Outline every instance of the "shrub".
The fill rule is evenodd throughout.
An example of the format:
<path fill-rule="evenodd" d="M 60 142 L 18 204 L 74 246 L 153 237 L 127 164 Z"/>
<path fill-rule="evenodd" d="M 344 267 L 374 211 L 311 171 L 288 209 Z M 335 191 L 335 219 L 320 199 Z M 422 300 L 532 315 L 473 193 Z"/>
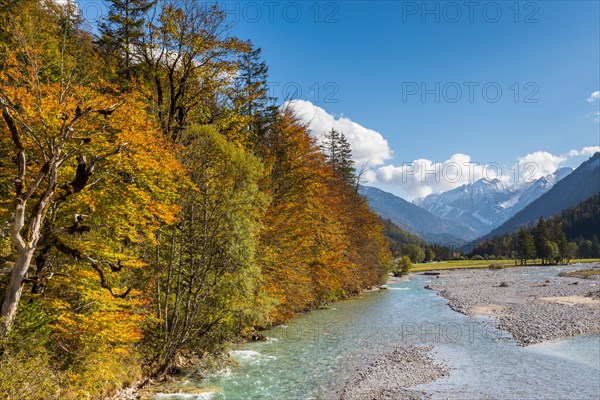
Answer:
<path fill-rule="evenodd" d="M 410 258 L 407 256 L 403 256 L 398 260 L 396 262 L 395 268 L 393 271 L 394 276 L 401 276 L 407 274 L 412 267 L 412 263 Z"/>

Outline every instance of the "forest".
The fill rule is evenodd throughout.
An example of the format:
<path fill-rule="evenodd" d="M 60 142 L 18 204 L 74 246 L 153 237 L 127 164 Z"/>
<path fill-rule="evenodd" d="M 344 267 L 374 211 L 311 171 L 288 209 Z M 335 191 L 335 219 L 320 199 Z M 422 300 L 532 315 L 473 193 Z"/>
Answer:
<path fill-rule="evenodd" d="M 574 258 L 600 258 L 600 247 L 598 227 L 600 226 L 600 194 L 596 194 L 576 206 L 566 210 L 554 217 L 546 220 L 540 218 L 534 227 L 524 226 L 518 231 L 487 240 L 474 246 L 471 257 L 516 259 L 523 265 L 526 265 L 528 260 L 540 260 L 541 264 L 555 264 L 563 262 L 567 263 Z"/>
<path fill-rule="evenodd" d="M 251 336 L 255 329 L 283 322 L 295 315 L 382 283 L 391 262 L 382 222 L 357 193 L 358 182 L 345 134 L 332 129 L 319 144 L 290 109 L 281 108 L 268 94 L 266 64 L 251 42 L 231 35 L 225 13 L 218 5 L 190 0 L 109 0 L 107 16 L 95 27 L 79 18 L 77 9 L 48 0 L 0 0 L 0 301 L 0 397 L 36 399 L 99 399 L 146 378 L 179 369 L 182 358 L 218 359 L 230 343 Z"/>
<path fill-rule="evenodd" d="M 383 220 L 385 237 L 387 238 L 389 250 L 394 258 L 405 256 L 409 257 L 412 263 L 417 263 L 437 261 L 445 261 L 459 259 L 464 259 L 462 252 L 451 247 L 433 243 L 429 243 L 423 239 L 400 228 L 390 220 Z"/>

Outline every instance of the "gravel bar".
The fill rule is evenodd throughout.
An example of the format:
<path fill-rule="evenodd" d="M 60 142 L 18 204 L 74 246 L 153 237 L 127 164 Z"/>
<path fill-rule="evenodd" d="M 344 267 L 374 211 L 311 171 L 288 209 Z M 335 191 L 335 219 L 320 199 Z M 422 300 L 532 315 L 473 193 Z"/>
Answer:
<path fill-rule="evenodd" d="M 453 310 L 468 315 L 489 315 L 495 317 L 499 327 L 510 332 L 518 344 L 523 346 L 559 338 L 600 332 L 600 274 L 587 279 L 571 277 L 544 277 L 536 274 L 547 267 L 517 267 L 497 270 L 458 270 L 440 271 L 440 275 L 428 288 L 438 291 L 439 295 L 449 300 L 449 305 Z M 561 269 L 567 271 L 600 266 L 600 265 L 566 267 Z"/>
<path fill-rule="evenodd" d="M 340 400 L 401 400 L 426 399 L 430 397 L 422 392 L 411 390 L 409 388 L 420 384 L 434 381 L 448 375 L 446 369 L 435 361 L 429 353 L 433 346 L 423 346 L 403 345 L 395 347 L 390 351 L 379 356 L 365 368 L 359 371 L 356 377 L 347 384 L 341 395 Z"/>

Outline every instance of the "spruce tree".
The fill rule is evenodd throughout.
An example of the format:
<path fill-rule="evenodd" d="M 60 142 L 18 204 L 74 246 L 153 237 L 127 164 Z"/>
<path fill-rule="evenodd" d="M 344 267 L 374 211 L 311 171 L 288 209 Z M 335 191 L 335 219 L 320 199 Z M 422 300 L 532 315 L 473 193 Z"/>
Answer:
<path fill-rule="evenodd" d="M 243 103 L 241 106 L 241 114 L 247 116 L 254 118 L 265 111 L 273 99 L 269 94 L 267 82 L 268 76 L 268 68 L 265 62 L 261 57 L 262 48 L 251 48 L 250 50 L 241 54 L 239 62 L 239 73 L 238 86 L 243 97 Z"/>
<path fill-rule="evenodd" d="M 536 250 L 533 238 L 528 228 L 522 228 L 518 234 L 517 253 L 522 265 L 526 265 L 528 259 L 536 258 Z"/>
<path fill-rule="evenodd" d="M 553 223 L 553 241 L 557 244 L 559 253 L 558 257 L 555 261 L 557 262 L 561 260 L 569 258 L 568 255 L 569 250 L 567 238 L 562 228 L 562 223 L 558 220 Z"/>
<path fill-rule="evenodd" d="M 550 239 L 546 222 L 541 216 L 536 226 L 534 239 L 537 256 L 541 258 L 542 266 L 548 257 L 548 247 L 546 244 Z"/>
<path fill-rule="evenodd" d="M 116 55 L 120 59 L 121 67 L 119 73 L 123 73 L 126 80 L 130 82 L 133 76 L 135 50 L 134 46 L 139 44 L 140 39 L 143 35 L 144 18 L 146 14 L 156 2 L 156 0 L 108 0 L 110 4 L 108 8 L 108 14 L 104 21 L 99 24 L 99 30 L 101 34 L 100 43 L 108 54 Z"/>
<path fill-rule="evenodd" d="M 352 152 L 350 143 L 348 142 L 343 133 L 333 128 L 325 136 L 322 148 L 327 156 L 328 163 L 332 168 L 338 177 L 339 177 L 353 187 L 356 183 L 357 178 L 354 170 L 354 162 L 352 159 Z"/>

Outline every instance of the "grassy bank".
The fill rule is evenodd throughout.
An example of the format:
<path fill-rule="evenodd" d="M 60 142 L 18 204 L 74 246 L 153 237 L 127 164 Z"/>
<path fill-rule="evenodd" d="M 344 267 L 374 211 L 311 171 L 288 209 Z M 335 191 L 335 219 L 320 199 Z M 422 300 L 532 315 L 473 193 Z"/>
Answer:
<path fill-rule="evenodd" d="M 498 264 L 504 267 L 514 267 L 515 263 L 514 260 L 455 260 L 451 261 L 432 263 L 424 263 L 414 264 L 410 271 L 411 272 L 416 272 L 440 270 L 463 269 L 487 268 L 492 264 Z M 582 263 L 600 262 L 600 259 L 577 259 L 571 260 L 571 264 Z M 535 265 L 535 263 L 528 263 L 528 265 Z"/>
<path fill-rule="evenodd" d="M 586 270 L 582 270 L 567 272 L 561 272 L 558 276 L 565 277 L 576 277 L 586 279 L 592 276 L 596 275 L 600 275 L 600 269 L 590 269 Z"/>

